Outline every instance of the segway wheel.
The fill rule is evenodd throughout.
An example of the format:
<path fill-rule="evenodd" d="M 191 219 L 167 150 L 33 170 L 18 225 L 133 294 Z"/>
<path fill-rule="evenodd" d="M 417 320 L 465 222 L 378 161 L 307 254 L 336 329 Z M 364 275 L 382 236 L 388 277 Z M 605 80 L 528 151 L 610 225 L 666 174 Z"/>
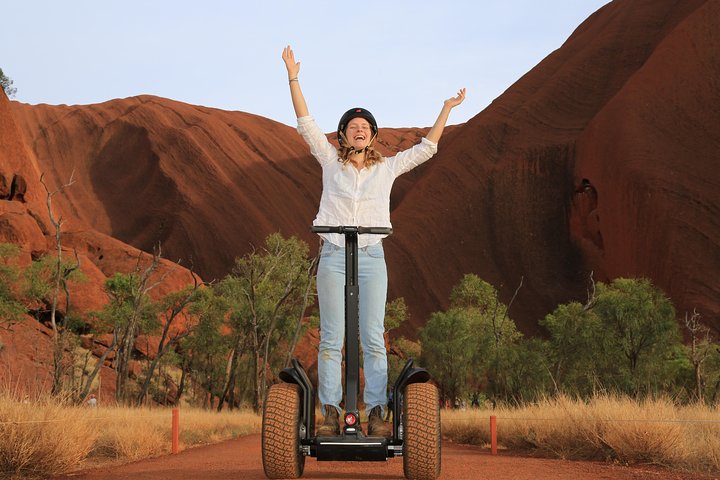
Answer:
<path fill-rule="evenodd" d="M 300 437 L 301 399 L 300 388 L 297 384 L 281 383 L 273 385 L 269 388 L 263 410 L 262 431 L 262 454 L 263 466 L 266 476 L 271 479 L 290 478 L 298 478 L 303 474 L 305 458 L 300 449 Z"/>
<path fill-rule="evenodd" d="M 407 386 L 403 404 L 403 464 L 405 477 L 412 480 L 434 480 L 440 475 L 441 465 L 441 434 L 439 400 L 439 394 L 437 389 L 434 385 L 427 383 L 414 383 Z"/>

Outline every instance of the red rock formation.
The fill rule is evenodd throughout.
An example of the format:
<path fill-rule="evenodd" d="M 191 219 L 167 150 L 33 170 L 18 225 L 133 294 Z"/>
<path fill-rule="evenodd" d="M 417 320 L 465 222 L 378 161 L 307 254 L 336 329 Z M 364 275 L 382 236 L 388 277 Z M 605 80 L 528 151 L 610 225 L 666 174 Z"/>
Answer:
<path fill-rule="evenodd" d="M 668 293 L 681 314 L 696 306 L 719 329 L 720 297 L 715 276 L 720 269 L 718 216 L 720 175 L 715 167 L 720 127 L 717 118 L 720 18 L 717 1 L 615 1 L 598 11 L 579 27 L 561 48 L 555 51 L 470 122 L 442 140 L 438 156 L 393 214 L 398 234 L 389 243 L 389 257 L 398 259 L 392 269 L 406 282 L 395 282 L 394 294 L 406 296 L 413 313 L 426 312 L 445 304 L 450 289 L 465 272 L 473 272 L 501 287 L 502 297 L 509 300 L 522 277 L 524 284 L 510 313 L 525 331 L 533 331 L 537 320 L 559 303 L 585 297 L 586 278 L 591 270 L 600 281 L 620 276 L 647 276 Z"/>
<path fill-rule="evenodd" d="M 250 250 L 250 243 L 261 244 L 266 236 L 278 230 L 285 235 L 300 235 L 308 242 L 314 237 L 308 232 L 320 196 L 320 182 L 316 167 L 299 136 L 290 127 L 242 112 L 229 112 L 184 104 L 156 97 L 142 96 L 95 105 L 66 107 L 15 105 L 17 115 L 39 158 L 62 179 L 76 169 L 77 187 L 68 192 L 68 206 L 80 218 L 101 232 L 147 251 L 156 241 L 162 241 L 167 258 L 192 262 L 205 279 L 224 277 L 236 257 Z"/>
<path fill-rule="evenodd" d="M 412 314 L 411 323 L 403 333 L 412 337 L 429 313 L 446 305 L 450 290 L 466 272 L 476 273 L 497 286 L 506 302 L 524 279 L 511 313 L 525 332 L 538 332 L 537 321 L 561 302 L 584 298 L 590 270 L 598 281 L 621 276 L 647 276 L 667 292 L 681 313 L 696 306 L 708 321 L 718 317 L 720 301 L 714 275 L 719 269 L 718 174 L 712 168 L 718 145 L 718 123 L 714 121 L 718 87 L 718 3 L 706 0 L 616 0 L 594 14 L 560 47 L 468 123 L 447 132 L 433 161 L 399 180 L 392 199 L 395 234 L 387 242 L 392 297 L 404 296 Z M 253 115 L 192 106 L 147 95 L 88 106 L 13 105 L 14 114 L 41 167 L 57 184 L 77 172 L 62 210 L 102 233 L 146 250 L 160 238 L 169 258 L 191 261 L 205 278 L 225 275 L 234 260 L 275 231 L 302 238 L 314 247 L 316 240 L 308 231 L 320 196 L 320 170 L 293 128 Z M 418 129 L 384 129 L 379 136 L 388 152 L 413 144 L 421 133 Z"/>
<path fill-rule="evenodd" d="M 595 117 L 578 139 L 574 174 L 576 185 L 587 183 L 589 192 L 575 195 L 573 217 L 580 220 L 572 231 L 574 238 L 591 239 L 581 243 L 584 255 L 602 267 L 605 277 L 632 276 L 647 276 L 664 289 L 678 308 L 679 316 L 696 308 L 720 330 L 720 194 L 720 170 L 718 166 L 720 147 L 720 124 L 717 117 L 720 93 L 720 2 L 703 3 L 666 35 L 643 64 Z"/>
<path fill-rule="evenodd" d="M 286 236 L 297 235 L 315 247 L 317 240 L 309 231 L 320 197 L 320 169 L 293 128 L 243 112 L 230 112 L 189 105 L 149 95 L 86 106 L 15 105 L 16 115 L 46 170 L 52 170 L 58 179 L 69 178 L 74 170 L 77 181 L 67 192 L 69 210 L 101 232 L 147 251 L 160 239 L 168 258 L 192 262 L 202 276 L 208 279 L 223 277 L 228 272 L 235 258 L 249 252 L 251 244 L 260 245 L 268 234 L 280 231 Z M 385 155 L 419 142 L 422 131 L 417 129 L 382 129 L 380 149 Z M 407 181 L 397 188 L 393 198 L 396 202 L 407 187 Z"/>
<path fill-rule="evenodd" d="M 8 100 L 4 93 L 0 93 L 0 242 L 15 243 L 21 247 L 18 264 L 25 265 L 45 254 L 55 254 L 54 228 L 49 219 L 47 207 L 47 194 L 40 182 L 40 173 L 45 173 L 45 181 L 51 191 L 70 180 L 72 170 L 58 171 L 59 164 L 51 162 L 42 165 L 27 145 L 17 125 Z M 141 254 L 140 250 L 94 230 L 85 223 L 62 195 L 53 196 L 52 205 L 55 217 L 63 219 L 62 237 L 63 255 L 70 259 L 77 253 L 86 280 L 69 282 L 70 306 L 65 305 L 63 294 L 59 306 L 58 319 L 63 318 L 68 310 L 87 312 L 100 309 L 108 301 L 103 288 L 106 277 L 117 272 L 127 273 L 133 271 Z M 0 381 L 5 385 L 16 384 L 20 390 L 47 389 L 52 367 L 52 332 L 30 317 L 26 317 L 11 327 L 0 321 L 0 340 L 4 346 L 0 350 Z M 166 260 L 162 260 L 155 278 L 166 278 L 153 294 L 160 295 L 176 290 L 192 282 L 189 271 Z M 111 398 L 114 388 L 114 381 L 107 380 L 103 385 L 103 396 Z M 76 188 L 92 190 L 78 182 L 68 188 L 68 192 Z M 109 379 L 115 374 L 103 368 L 103 376 Z"/>

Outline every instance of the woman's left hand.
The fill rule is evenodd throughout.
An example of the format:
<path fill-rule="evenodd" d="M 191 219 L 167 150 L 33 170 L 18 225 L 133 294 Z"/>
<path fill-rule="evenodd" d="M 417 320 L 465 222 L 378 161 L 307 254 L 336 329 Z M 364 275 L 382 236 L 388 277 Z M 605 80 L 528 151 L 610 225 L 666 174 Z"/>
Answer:
<path fill-rule="evenodd" d="M 455 107 L 463 102 L 465 98 L 466 92 L 466 88 L 461 88 L 458 92 L 457 96 L 448 99 L 444 101 L 441 111 L 435 123 L 426 136 L 427 140 L 437 144 L 440 139 L 451 110 Z"/>
<path fill-rule="evenodd" d="M 463 88 L 458 91 L 458 95 L 454 97 L 448 99 L 444 101 L 444 105 L 449 106 L 447 107 L 453 108 L 460 104 L 464 101 L 466 92 L 466 88 Z"/>

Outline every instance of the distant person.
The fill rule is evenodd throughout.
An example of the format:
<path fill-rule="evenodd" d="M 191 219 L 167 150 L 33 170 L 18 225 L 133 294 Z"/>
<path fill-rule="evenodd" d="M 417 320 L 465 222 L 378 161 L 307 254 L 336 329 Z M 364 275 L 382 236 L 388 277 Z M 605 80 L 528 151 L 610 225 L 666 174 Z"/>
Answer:
<path fill-rule="evenodd" d="M 95 394 L 90 394 L 88 399 L 87 401 L 87 405 L 92 408 L 98 407 L 97 406 L 97 399 Z"/>
<path fill-rule="evenodd" d="M 419 144 L 392 157 L 384 158 L 375 148 L 378 132 L 378 125 L 373 115 L 363 107 L 352 108 L 343 114 L 337 128 L 339 148 L 333 146 L 311 116 L 299 85 L 300 62 L 296 62 L 293 50 L 288 45 L 281 54 L 287 69 L 291 96 L 298 123 L 298 130 L 322 168 L 323 189 L 318 212 L 313 224 L 332 226 L 350 225 L 372 227 L 391 227 L 389 201 L 392 184 L 397 177 L 431 158 L 437 152 L 437 145 L 452 109 L 464 101 L 465 89 L 461 89 L 457 96 L 445 100 L 436 122 Z M 387 274 L 381 235 L 363 235 L 358 239 L 359 329 L 364 358 L 365 389 L 364 401 L 368 418 L 368 434 L 374 436 L 388 436 L 392 433 L 383 420 L 387 401 L 387 360 L 384 339 L 384 320 L 387 295 Z M 320 339 L 318 359 L 318 393 L 325 420 L 316 433 L 320 436 L 338 435 L 340 431 L 339 418 L 342 396 L 341 369 L 344 327 L 345 238 L 339 234 L 320 234 L 323 240 L 317 275 L 317 284 L 320 313 Z M 365 75 L 349 70 L 348 75 Z"/>

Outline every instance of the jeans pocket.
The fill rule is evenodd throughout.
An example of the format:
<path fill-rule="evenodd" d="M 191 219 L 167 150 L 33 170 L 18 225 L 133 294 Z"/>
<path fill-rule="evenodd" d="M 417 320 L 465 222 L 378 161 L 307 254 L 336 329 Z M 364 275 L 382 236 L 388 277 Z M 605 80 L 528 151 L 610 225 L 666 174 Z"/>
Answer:
<path fill-rule="evenodd" d="M 328 258 L 334 255 L 334 254 L 341 248 L 331 243 L 326 241 L 323 245 L 320 254 L 320 258 Z"/>
<path fill-rule="evenodd" d="M 384 258 L 384 251 L 382 243 L 371 245 L 365 247 L 366 254 L 371 257 L 380 259 Z"/>

